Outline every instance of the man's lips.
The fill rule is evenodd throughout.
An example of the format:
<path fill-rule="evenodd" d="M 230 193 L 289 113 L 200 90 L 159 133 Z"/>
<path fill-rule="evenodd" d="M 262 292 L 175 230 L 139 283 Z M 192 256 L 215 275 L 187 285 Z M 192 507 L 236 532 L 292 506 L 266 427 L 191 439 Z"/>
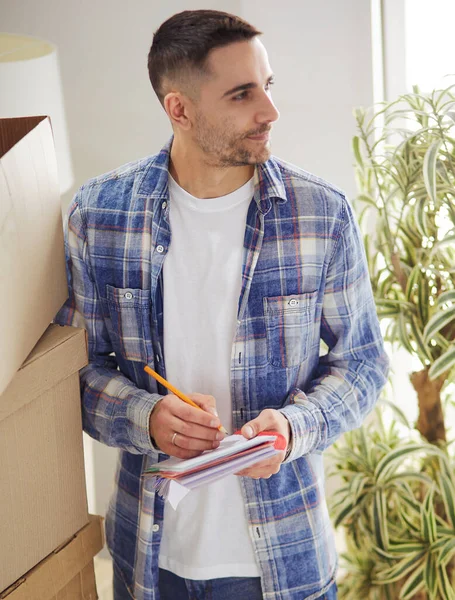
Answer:
<path fill-rule="evenodd" d="M 267 132 L 260 135 L 250 136 L 247 138 L 255 141 L 266 141 L 269 139 L 270 133 L 271 132 Z"/>

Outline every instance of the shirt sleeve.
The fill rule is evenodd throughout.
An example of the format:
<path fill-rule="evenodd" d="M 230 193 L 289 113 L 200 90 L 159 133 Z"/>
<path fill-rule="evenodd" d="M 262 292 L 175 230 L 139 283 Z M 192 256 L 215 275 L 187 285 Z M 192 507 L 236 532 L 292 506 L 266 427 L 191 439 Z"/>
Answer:
<path fill-rule="evenodd" d="M 100 301 L 91 271 L 86 233 L 79 205 L 81 191 L 80 189 L 68 211 L 68 217 L 65 223 L 65 249 L 69 297 L 54 319 L 55 323 L 85 328 L 88 336 L 88 365 L 80 371 L 82 403 L 83 427 L 86 432 L 95 439 L 107 445 L 117 447 L 135 454 L 149 454 L 158 450 L 153 444 L 149 431 L 149 419 L 154 406 L 163 397 L 158 394 L 152 394 L 139 388 L 119 371 L 101 309 Z"/>
<path fill-rule="evenodd" d="M 384 348 L 369 277 L 362 238 L 349 203 L 344 198 L 343 209 L 344 216 L 339 236 L 334 246 L 326 276 L 321 319 L 321 338 L 329 348 L 328 354 L 320 357 L 315 375 L 304 390 L 296 388 L 291 392 L 286 405 L 280 410 L 289 421 L 292 434 L 292 443 L 286 462 L 311 453 L 322 451 L 335 442 L 340 435 L 361 425 L 363 420 L 373 408 L 381 390 L 387 381 L 388 361 Z"/>

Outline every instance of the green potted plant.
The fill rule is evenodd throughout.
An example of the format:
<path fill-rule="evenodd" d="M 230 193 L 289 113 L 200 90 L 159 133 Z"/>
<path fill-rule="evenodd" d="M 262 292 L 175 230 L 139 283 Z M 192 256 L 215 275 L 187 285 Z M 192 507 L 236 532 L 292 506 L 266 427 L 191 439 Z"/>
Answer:
<path fill-rule="evenodd" d="M 352 600 L 421 598 L 455 600 L 454 562 L 455 558 L 455 472 L 448 432 L 447 412 L 455 376 L 455 97 L 451 87 L 425 95 L 418 90 L 368 111 L 361 109 L 355 111 L 358 133 L 353 140 L 359 195 L 357 199 L 373 291 L 385 338 L 393 347 L 404 348 L 421 367 L 409 374 L 418 406 L 418 419 L 412 425 L 392 399 L 394 419 L 390 425 L 385 425 L 380 407 L 375 418 L 369 425 L 347 435 L 333 448 L 334 471 L 344 480 L 332 502 L 334 524 L 345 529 L 347 549 L 344 564 L 348 576 L 340 582 L 340 597 Z M 371 230 L 367 220 L 374 214 L 375 227 Z"/>

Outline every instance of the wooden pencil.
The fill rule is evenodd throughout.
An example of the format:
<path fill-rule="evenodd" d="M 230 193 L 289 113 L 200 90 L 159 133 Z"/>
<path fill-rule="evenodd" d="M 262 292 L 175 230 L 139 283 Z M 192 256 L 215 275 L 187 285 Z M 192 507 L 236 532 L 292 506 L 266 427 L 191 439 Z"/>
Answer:
<path fill-rule="evenodd" d="M 203 411 L 203 409 L 193 401 L 185 394 L 179 390 L 164 378 L 157 373 L 147 365 L 144 368 L 145 371 L 175 395 L 188 404 Z M 217 428 L 223 433 L 228 434 L 227 430 L 221 425 Z"/>

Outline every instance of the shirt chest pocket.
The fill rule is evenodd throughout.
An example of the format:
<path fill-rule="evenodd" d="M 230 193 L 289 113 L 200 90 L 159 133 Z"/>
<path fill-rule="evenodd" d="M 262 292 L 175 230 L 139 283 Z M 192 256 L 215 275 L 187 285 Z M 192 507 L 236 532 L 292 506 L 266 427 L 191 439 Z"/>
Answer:
<path fill-rule="evenodd" d="M 264 310 L 266 327 L 268 362 L 274 366 L 283 368 L 299 366 L 308 356 L 313 334 L 317 291 L 309 293 L 297 294 L 288 296 L 268 297 L 264 298 Z"/>
<path fill-rule="evenodd" d="M 112 329 L 112 339 L 115 349 L 121 353 L 124 358 L 131 361 L 147 362 L 151 351 L 151 315 L 150 311 L 151 305 L 150 290 L 123 288 L 116 288 L 106 284 L 107 303 Z"/>

